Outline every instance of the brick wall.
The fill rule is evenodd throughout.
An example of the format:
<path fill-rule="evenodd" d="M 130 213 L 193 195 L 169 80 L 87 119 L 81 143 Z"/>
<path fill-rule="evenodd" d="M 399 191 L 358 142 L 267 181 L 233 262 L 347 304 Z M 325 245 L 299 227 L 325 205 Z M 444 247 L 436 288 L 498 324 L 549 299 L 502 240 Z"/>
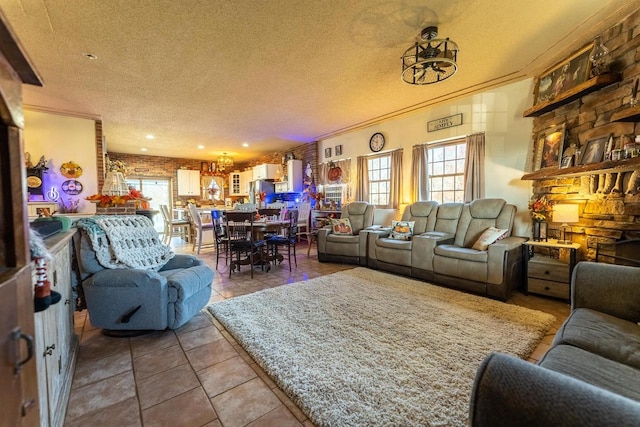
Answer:
<path fill-rule="evenodd" d="M 622 148 L 624 138 L 640 134 L 640 123 L 611 122 L 611 115 L 628 107 L 635 80 L 640 77 L 640 9 L 601 35 L 604 43 L 610 51 L 611 70 L 621 74 L 621 80 L 534 119 L 533 126 L 533 139 L 542 131 L 566 123 L 568 141 L 582 145 L 591 138 L 612 134 L 617 148 Z M 596 246 L 600 242 L 608 243 L 640 237 L 640 179 L 640 171 L 618 174 L 612 173 L 557 179 L 538 180 L 533 182 L 533 197 L 545 195 L 553 202 L 577 203 L 580 207 L 580 223 L 572 225 L 573 241 L 581 244 L 581 259 L 594 259 Z M 549 223 L 550 235 L 558 234 L 559 224 Z"/>

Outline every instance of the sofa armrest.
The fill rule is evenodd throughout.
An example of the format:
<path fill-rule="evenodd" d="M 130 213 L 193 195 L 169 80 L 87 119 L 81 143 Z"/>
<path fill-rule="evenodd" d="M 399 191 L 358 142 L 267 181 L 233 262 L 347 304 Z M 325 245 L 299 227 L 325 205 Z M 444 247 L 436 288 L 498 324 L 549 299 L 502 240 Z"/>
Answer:
<path fill-rule="evenodd" d="M 478 369 L 472 391 L 469 416 L 471 426 L 509 427 L 516 425 L 521 427 L 558 426 L 637 426 L 640 419 L 640 403 L 551 370 L 530 363 L 509 355 L 493 353 L 484 360 Z"/>
<path fill-rule="evenodd" d="M 587 308 L 606 313 L 633 322 L 640 322 L 640 268 L 618 265 L 589 262 L 579 262 L 573 270 L 571 284 L 572 289 L 571 296 L 571 309 L 582 308 Z"/>
<path fill-rule="evenodd" d="M 326 241 L 327 237 L 331 232 L 331 228 L 329 227 L 318 228 L 317 241 L 317 247 L 318 253 L 326 253 Z"/>
<path fill-rule="evenodd" d="M 441 244 L 448 244 L 453 243 L 454 238 L 454 234 L 439 232 L 426 232 L 412 237 L 411 266 L 414 268 L 426 271 L 433 271 L 433 262 L 434 248 Z"/>
<path fill-rule="evenodd" d="M 522 258 L 522 244 L 527 240 L 526 238 L 511 236 L 498 241 L 488 246 L 488 272 L 487 283 L 497 285 L 504 284 L 512 287 L 518 285 L 515 283 L 507 283 L 507 281 L 514 279 L 512 269 L 517 268 L 521 272 Z M 510 291 L 504 294 L 504 298 L 508 298 Z"/>
<path fill-rule="evenodd" d="M 192 255 L 182 254 L 176 254 L 173 258 L 166 263 L 159 271 L 163 271 L 177 269 L 188 268 L 196 266 L 205 265 L 203 260 L 197 257 Z"/>
<path fill-rule="evenodd" d="M 94 274 L 83 282 L 83 286 L 110 287 L 117 288 L 115 287 L 126 288 L 137 287 L 156 286 L 160 289 L 166 287 L 167 279 L 153 270 L 131 269 L 105 269 Z"/>
<path fill-rule="evenodd" d="M 367 234 L 366 245 L 367 243 L 366 251 L 368 259 L 373 260 L 377 260 L 375 246 L 376 248 L 376 241 L 381 238 L 389 237 L 391 228 L 387 227 L 379 227 L 375 229 L 366 229 Z"/>

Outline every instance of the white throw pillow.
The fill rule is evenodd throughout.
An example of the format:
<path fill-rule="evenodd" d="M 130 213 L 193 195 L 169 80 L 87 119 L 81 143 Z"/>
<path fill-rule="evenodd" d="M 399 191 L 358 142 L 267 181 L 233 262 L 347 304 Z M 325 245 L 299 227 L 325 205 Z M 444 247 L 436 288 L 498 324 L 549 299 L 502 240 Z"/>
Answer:
<path fill-rule="evenodd" d="M 483 251 L 487 250 L 489 245 L 506 236 L 508 229 L 498 229 L 494 227 L 490 227 L 484 231 L 477 240 L 472 247 L 472 249 Z"/>
<path fill-rule="evenodd" d="M 401 221 L 393 220 L 392 223 L 391 238 L 398 240 L 411 240 L 415 223 L 415 221 Z"/>

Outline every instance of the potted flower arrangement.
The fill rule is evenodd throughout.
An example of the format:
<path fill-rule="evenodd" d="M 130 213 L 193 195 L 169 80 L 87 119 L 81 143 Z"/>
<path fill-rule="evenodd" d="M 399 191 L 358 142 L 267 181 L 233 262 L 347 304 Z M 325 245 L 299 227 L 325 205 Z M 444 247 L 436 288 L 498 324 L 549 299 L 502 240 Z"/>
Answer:
<path fill-rule="evenodd" d="M 318 193 L 311 193 L 311 197 L 316 201 L 315 209 L 319 210 L 323 208 L 323 205 L 325 197 L 324 193 L 320 192 L 316 192 Z"/>
<path fill-rule="evenodd" d="M 528 206 L 533 222 L 533 227 L 532 232 L 534 241 L 547 240 L 547 224 L 546 222 L 552 212 L 552 203 L 544 196 L 530 200 Z"/>

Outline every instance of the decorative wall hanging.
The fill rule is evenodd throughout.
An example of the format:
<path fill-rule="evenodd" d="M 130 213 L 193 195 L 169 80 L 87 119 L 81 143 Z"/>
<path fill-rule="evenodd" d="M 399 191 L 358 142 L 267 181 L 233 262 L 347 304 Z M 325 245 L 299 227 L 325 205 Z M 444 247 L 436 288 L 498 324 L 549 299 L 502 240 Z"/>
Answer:
<path fill-rule="evenodd" d="M 83 190 L 83 184 L 80 182 L 76 180 L 67 180 L 62 183 L 61 188 L 66 194 L 71 195 L 76 195 L 80 194 Z"/>
<path fill-rule="evenodd" d="M 83 172 L 82 168 L 76 163 L 74 161 L 70 161 L 62 164 L 60 168 L 60 171 L 63 176 L 67 178 L 73 179 L 77 178 L 81 176 Z"/>
<path fill-rule="evenodd" d="M 428 122 L 428 126 L 427 131 L 430 132 L 437 131 L 443 129 L 457 126 L 462 125 L 462 113 L 457 114 L 438 119 L 434 120 Z"/>
<path fill-rule="evenodd" d="M 589 79 L 592 63 L 589 58 L 593 47 L 593 42 L 580 50 L 566 60 L 554 66 L 546 71 L 537 78 L 534 93 L 534 105 L 552 100 L 562 93 L 572 89 L 579 84 L 583 83 Z"/>

